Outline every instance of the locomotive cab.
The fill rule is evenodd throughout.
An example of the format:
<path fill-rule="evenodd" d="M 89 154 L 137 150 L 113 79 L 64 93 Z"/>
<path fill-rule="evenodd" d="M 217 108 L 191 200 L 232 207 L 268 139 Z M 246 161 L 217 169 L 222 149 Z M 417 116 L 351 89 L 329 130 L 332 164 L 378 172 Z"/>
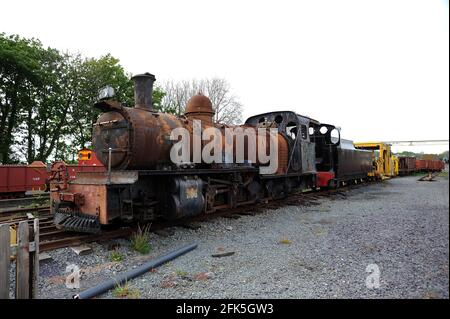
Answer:
<path fill-rule="evenodd" d="M 322 124 L 315 121 L 310 123 L 309 132 L 312 140 L 315 144 L 315 163 L 317 171 L 317 187 L 334 187 L 337 185 L 336 174 L 336 164 L 338 160 L 336 149 L 340 143 L 340 132 L 335 126 L 327 124 Z"/>
<path fill-rule="evenodd" d="M 351 182 L 357 182 L 366 178 L 372 169 L 370 152 L 355 149 L 353 142 L 349 140 L 341 139 L 340 134 L 340 130 L 334 126 L 329 124 L 312 123 L 310 130 L 312 137 L 316 144 L 315 150 L 316 154 L 317 180 L 317 186 L 323 188 L 335 188 L 341 185 Z"/>
<path fill-rule="evenodd" d="M 281 111 L 261 114 L 253 116 L 247 119 L 245 124 L 265 128 L 277 128 L 280 135 L 282 135 L 288 142 L 287 158 L 288 157 L 286 172 L 288 173 L 307 174 L 315 174 L 314 143 L 310 138 L 308 132 L 308 128 L 312 120 L 306 117 L 297 114 L 291 111 Z"/>

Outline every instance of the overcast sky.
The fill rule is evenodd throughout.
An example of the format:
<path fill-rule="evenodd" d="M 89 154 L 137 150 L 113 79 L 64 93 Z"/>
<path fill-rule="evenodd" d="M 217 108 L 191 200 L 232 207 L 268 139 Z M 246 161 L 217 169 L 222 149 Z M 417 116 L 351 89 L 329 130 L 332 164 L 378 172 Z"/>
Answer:
<path fill-rule="evenodd" d="M 95 57 L 110 53 L 119 59 L 126 70 L 133 73 L 150 72 L 156 75 L 157 80 L 202 78 L 215 76 L 227 79 L 244 106 L 244 119 L 254 114 L 278 110 L 290 110 L 342 128 L 342 136 L 356 141 L 375 140 L 449 139 L 449 11 L 448 0 L 398 1 L 314 1 L 186 0 L 70 1 L 43 0 L 33 1 L 14 0 L 1 2 L 0 32 L 38 38 L 47 46 Z M 448 145 L 431 147 L 401 148 L 412 151 L 439 152 L 448 149 Z"/>

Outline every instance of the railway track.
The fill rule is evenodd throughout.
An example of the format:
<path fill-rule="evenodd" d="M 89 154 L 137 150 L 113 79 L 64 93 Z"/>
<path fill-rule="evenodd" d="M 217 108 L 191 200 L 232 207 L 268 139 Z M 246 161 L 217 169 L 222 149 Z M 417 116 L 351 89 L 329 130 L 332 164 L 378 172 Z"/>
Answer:
<path fill-rule="evenodd" d="M 130 236 L 137 229 L 137 224 L 132 224 L 127 227 L 117 228 L 111 228 L 103 230 L 101 234 L 90 234 L 67 231 L 58 228 L 54 225 L 49 206 L 40 206 L 40 207 L 16 208 L 0 213 L 0 224 L 8 224 L 14 228 L 20 221 L 27 220 L 32 223 L 34 216 L 39 217 L 40 235 L 40 251 L 47 251 L 74 245 L 78 245 L 90 242 L 101 241 Z M 228 217 L 233 218 L 237 215 L 255 215 L 263 212 L 267 210 L 271 210 L 286 206 L 299 205 L 309 206 L 318 204 L 317 201 L 324 197 L 335 196 L 346 196 L 346 192 L 359 186 L 360 185 L 353 185 L 331 190 L 321 190 L 313 192 L 299 193 L 291 194 L 283 199 L 273 200 L 267 199 L 253 205 L 238 207 L 233 209 L 221 210 L 211 213 L 170 222 L 162 221 L 155 222 L 151 224 L 150 231 L 155 231 L 170 227 L 184 227 L 191 228 L 194 222 L 200 222 L 219 217 Z"/>
<path fill-rule="evenodd" d="M 6 199 L 0 199 L 0 216 L 3 212 L 7 212 L 14 208 L 26 209 L 35 206 L 39 206 L 44 205 L 49 202 L 50 198 L 49 199 L 49 194 L 42 194 L 38 195 L 30 196 L 20 198 Z"/>
<path fill-rule="evenodd" d="M 23 209 L 15 209 L 13 214 L 8 214 L 8 216 L 1 215 L 0 224 L 7 224 L 14 229 L 19 223 L 19 222 L 28 220 L 31 226 L 35 217 L 39 218 L 40 243 L 39 247 L 41 252 L 74 245 L 78 245 L 89 242 L 107 240 L 120 237 L 125 237 L 130 235 L 135 228 L 131 227 L 105 230 L 103 233 L 97 235 L 91 234 L 71 232 L 59 229 L 53 224 L 53 217 L 48 206 Z M 19 210 L 23 214 L 16 215 Z"/>

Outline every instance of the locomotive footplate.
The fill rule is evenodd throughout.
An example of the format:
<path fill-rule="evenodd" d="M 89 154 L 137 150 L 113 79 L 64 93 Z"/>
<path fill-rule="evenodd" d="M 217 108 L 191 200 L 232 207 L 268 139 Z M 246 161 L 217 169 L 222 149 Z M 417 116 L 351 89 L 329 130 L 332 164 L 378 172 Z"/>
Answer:
<path fill-rule="evenodd" d="M 56 209 L 54 216 L 54 223 L 57 228 L 63 228 L 67 230 L 97 234 L 101 231 L 100 223 L 98 217 L 85 214 L 73 210 L 69 207 L 65 207 Z"/>

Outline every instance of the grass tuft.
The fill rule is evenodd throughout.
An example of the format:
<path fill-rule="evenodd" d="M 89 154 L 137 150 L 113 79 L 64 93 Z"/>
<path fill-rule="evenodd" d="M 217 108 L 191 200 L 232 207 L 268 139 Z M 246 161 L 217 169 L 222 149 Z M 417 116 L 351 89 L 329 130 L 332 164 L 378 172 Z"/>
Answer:
<path fill-rule="evenodd" d="M 176 273 L 177 276 L 181 278 L 185 278 L 188 277 L 188 272 L 180 270 L 177 270 Z"/>
<path fill-rule="evenodd" d="M 113 250 L 110 254 L 110 261 L 115 262 L 119 262 L 123 260 L 123 256 L 118 249 Z"/>
<path fill-rule="evenodd" d="M 140 291 L 136 289 L 131 289 L 129 286 L 128 282 L 126 282 L 122 285 L 118 284 L 113 291 L 113 296 L 117 298 L 131 298 L 135 299 L 140 297 Z"/>
<path fill-rule="evenodd" d="M 131 247 L 136 251 L 142 253 L 140 254 L 145 254 L 149 253 L 150 249 L 150 246 L 148 242 L 150 237 L 150 225 L 151 224 L 147 225 L 142 228 L 138 225 L 138 230 L 132 234 L 131 239 Z"/>
<path fill-rule="evenodd" d="M 288 239 L 283 239 L 278 242 L 281 244 L 290 245 L 291 243 L 292 242 Z"/>

